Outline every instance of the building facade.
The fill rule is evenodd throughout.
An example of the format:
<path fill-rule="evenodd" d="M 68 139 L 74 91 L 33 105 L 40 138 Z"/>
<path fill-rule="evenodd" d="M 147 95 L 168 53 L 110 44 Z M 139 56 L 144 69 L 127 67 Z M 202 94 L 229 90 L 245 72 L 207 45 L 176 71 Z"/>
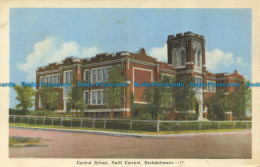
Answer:
<path fill-rule="evenodd" d="M 123 75 L 128 86 L 124 88 L 124 104 L 121 108 L 117 108 L 112 111 L 105 106 L 106 101 L 103 97 L 104 88 L 100 87 L 84 87 L 84 99 L 86 107 L 85 114 L 91 117 L 127 117 L 131 116 L 131 103 L 148 104 L 143 97 L 145 87 L 134 87 L 134 82 L 142 83 L 145 82 L 155 82 L 160 80 L 164 76 L 175 77 L 177 81 L 187 76 L 192 82 L 199 83 L 206 83 L 210 82 L 215 83 L 232 83 L 245 80 L 237 71 L 231 74 L 227 73 L 215 74 L 210 73 L 206 69 L 205 38 L 201 35 L 190 32 L 183 33 L 185 34 L 180 33 L 175 36 L 170 34 L 167 41 L 168 51 L 168 63 L 162 62 L 155 58 L 148 55 L 142 47 L 137 53 L 127 52 L 118 52 L 115 54 L 104 53 L 98 54 L 94 57 L 90 58 L 81 59 L 69 57 L 59 63 L 52 63 L 46 66 L 38 68 L 36 72 L 36 82 L 55 83 L 77 82 L 94 83 L 98 82 L 101 83 L 107 82 L 109 69 L 113 66 L 120 66 L 123 71 Z M 219 89 L 223 88 L 209 87 L 204 87 L 196 89 L 196 96 L 199 102 L 199 108 L 200 118 L 207 117 L 207 109 L 205 104 L 205 100 L 213 95 Z M 71 110 L 68 100 L 67 92 L 69 91 L 69 87 L 56 88 L 61 96 L 58 102 L 59 105 L 55 112 L 62 113 Z M 41 88 L 37 86 L 36 101 L 36 110 L 43 110 L 40 94 Z M 232 87 L 224 88 L 227 95 L 232 91 Z M 183 111 L 185 112 L 194 112 L 196 111 Z"/>

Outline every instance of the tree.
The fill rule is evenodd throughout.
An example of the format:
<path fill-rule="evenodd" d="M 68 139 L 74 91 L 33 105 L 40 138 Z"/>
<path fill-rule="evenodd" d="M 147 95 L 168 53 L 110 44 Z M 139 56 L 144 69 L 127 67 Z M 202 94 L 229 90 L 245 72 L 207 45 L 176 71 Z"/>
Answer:
<path fill-rule="evenodd" d="M 175 110 L 182 111 L 188 111 L 195 108 L 195 103 L 196 105 L 197 100 L 195 96 L 196 92 L 195 91 L 190 85 L 189 80 L 185 78 L 185 79 L 179 81 L 185 85 L 182 87 L 172 86 L 174 87 L 167 87 L 159 86 L 148 87 L 145 91 L 145 98 L 148 103 L 147 107 L 147 111 L 151 112 L 152 118 L 158 120 L 163 115 L 163 111 L 165 110 L 167 111 L 171 111 L 171 114 L 174 114 Z M 161 77 L 160 83 L 175 83 L 175 79 L 171 77 Z"/>
<path fill-rule="evenodd" d="M 122 107 L 123 102 L 124 98 L 123 87 L 117 86 L 111 86 L 113 87 L 108 87 L 104 90 L 103 95 L 106 100 L 106 106 L 112 110 L 112 114 L 113 112 L 113 110 L 118 107 Z M 108 83 L 112 84 L 115 83 L 123 83 L 124 81 L 124 76 L 123 76 L 121 68 L 118 66 L 113 66 L 108 72 Z"/>
<path fill-rule="evenodd" d="M 196 105 L 197 101 L 196 96 L 195 98 L 196 93 L 193 87 L 190 86 L 190 82 L 188 78 L 185 78 L 179 81 L 182 83 L 183 83 L 183 87 L 172 87 L 173 96 L 175 100 L 175 102 L 176 110 L 181 111 L 188 111 L 194 109 Z"/>
<path fill-rule="evenodd" d="M 163 87 L 151 86 L 147 88 L 146 87 L 144 95 L 146 100 L 148 103 L 146 107 L 146 111 L 151 113 L 153 119 L 155 120 L 159 120 L 161 115 L 162 115 L 163 101 L 163 97 L 165 94 L 165 88 Z"/>
<path fill-rule="evenodd" d="M 26 112 L 28 111 L 28 108 L 30 108 L 34 105 L 34 101 L 33 97 L 35 96 L 35 92 L 33 88 L 31 87 L 22 87 L 18 85 L 15 85 L 14 88 L 17 93 L 18 96 L 16 98 L 20 103 L 15 106 L 16 109 L 21 109 Z"/>
<path fill-rule="evenodd" d="M 81 118 L 84 114 L 84 113 L 82 114 L 83 111 L 82 110 L 85 109 L 84 94 L 83 94 L 84 92 L 82 87 L 78 87 L 77 84 L 73 84 L 69 92 L 68 91 L 68 95 L 69 99 L 68 100 L 71 104 L 73 110 L 77 110 L 76 111 L 77 116 L 81 116 Z M 82 112 L 79 113 L 78 110 L 81 110 Z"/>
<path fill-rule="evenodd" d="M 240 87 L 236 88 L 235 87 L 233 91 L 230 95 L 230 110 L 231 110 L 234 117 L 238 119 L 241 119 L 245 117 L 246 115 L 246 109 L 251 98 L 251 90 L 247 87 L 245 82 L 243 82 Z"/>
<path fill-rule="evenodd" d="M 151 86 L 145 89 L 144 97 L 148 103 L 148 104 L 146 107 L 146 112 L 148 113 L 142 113 L 142 115 L 146 114 L 146 115 L 150 113 L 153 119 L 155 120 L 159 120 L 162 115 L 163 110 L 168 110 L 168 109 L 173 107 L 174 103 L 173 95 L 174 93 L 170 87 L 158 86 Z M 160 83 L 173 83 L 174 81 L 174 79 L 170 78 L 165 78 L 161 77 Z"/>
<path fill-rule="evenodd" d="M 224 91 L 217 91 L 215 95 L 210 98 L 206 100 L 206 105 L 208 109 L 207 110 L 208 114 L 208 118 L 212 120 L 224 120 L 225 118 L 225 112 L 227 112 L 229 107 L 229 105 L 228 96 L 224 94 Z"/>
<path fill-rule="evenodd" d="M 52 87 L 43 87 L 41 91 L 40 92 L 41 100 L 42 104 L 45 109 L 54 111 L 57 108 L 60 94 L 59 93 L 57 90 Z"/>

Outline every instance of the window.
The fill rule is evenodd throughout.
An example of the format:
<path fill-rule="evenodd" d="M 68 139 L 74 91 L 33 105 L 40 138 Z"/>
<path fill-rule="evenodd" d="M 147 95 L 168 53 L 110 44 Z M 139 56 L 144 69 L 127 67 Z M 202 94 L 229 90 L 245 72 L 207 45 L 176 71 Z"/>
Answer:
<path fill-rule="evenodd" d="M 111 67 L 105 67 L 107 68 L 103 68 L 93 69 L 92 72 L 92 81 L 93 83 L 100 82 L 107 82 L 108 78 L 108 72 L 110 68 Z"/>
<path fill-rule="evenodd" d="M 73 72 L 71 70 L 70 75 L 70 82 L 73 82 Z"/>
<path fill-rule="evenodd" d="M 198 61 L 197 59 L 197 64 L 200 68 L 201 64 L 201 52 L 199 50 L 197 57 Z"/>
<path fill-rule="evenodd" d="M 50 83 L 53 83 L 53 76 L 50 76 Z"/>
<path fill-rule="evenodd" d="M 181 48 L 174 48 L 172 52 L 172 63 L 174 66 L 175 67 L 182 67 L 186 65 L 186 52 L 184 47 L 179 47 Z"/>
<path fill-rule="evenodd" d="M 167 82 L 165 83 L 169 83 L 171 80 L 172 76 L 168 74 L 161 74 L 161 77 L 162 81 Z"/>
<path fill-rule="evenodd" d="M 69 76 L 70 78 L 69 72 L 66 72 L 66 77 L 65 81 L 68 82 L 70 82 Z"/>
<path fill-rule="evenodd" d="M 98 82 L 102 82 L 103 80 L 103 69 L 98 69 Z"/>
<path fill-rule="evenodd" d="M 101 95 L 102 97 L 102 92 L 101 91 L 97 91 L 97 104 L 101 104 L 102 102 Z"/>
<path fill-rule="evenodd" d="M 44 77 L 42 75 L 40 78 L 40 82 L 44 82 Z"/>
<path fill-rule="evenodd" d="M 58 79 L 56 78 L 59 76 L 54 76 L 54 83 L 57 83 Z"/>
<path fill-rule="evenodd" d="M 186 55 L 185 50 L 181 50 L 181 66 L 185 66 L 186 60 Z"/>
<path fill-rule="evenodd" d="M 209 87 L 209 84 L 210 82 L 207 82 L 207 92 L 216 92 L 216 87 L 212 85 L 216 83 L 214 82 L 212 82 L 212 83 Z"/>
<path fill-rule="evenodd" d="M 176 49 L 175 48 L 172 52 L 173 61 L 172 59 L 173 63 L 172 63 L 176 68 L 178 66 L 177 57 Z"/>
<path fill-rule="evenodd" d="M 96 83 L 96 80 L 97 72 L 98 71 L 94 70 L 93 69 L 92 74 L 93 83 Z"/>
<path fill-rule="evenodd" d="M 201 51 L 198 51 L 196 47 L 194 50 L 194 65 L 198 67 L 201 67 L 202 65 L 202 55 Z"/>
<path fill-rule="evenodd" d="M 100 118 L 100 112 L 98 112 L 97 114 L 96 112 L 96 117 L 99 118 Z"/>
<path fill-rule="evenodd" d="M 106 103 L 106 98 L 103 97 L 103 90 L 93 90 L 92 92 L 91 90 L 92 97 L 91 101 L 91 105 L 102 105 Z"/>
<path fill-rule="evenodd" d="M 195 83 L 201 83 L 202 82 L 202 78 L 198 77 L 195 77 Z"/>
<path fill-rule="evenodd" d="M 197 60 L 198 60 L 197 56 L 198 57 L 196 49 L 194 49 L 194 58 L 195 62 L 194 63 L 196 67 L 198 64 Z"/>
<path fill-rule="evenodd" d="M 64 73 L 64 77 L 63 81 L 66 83 L 70 83 L 73 82 L 73 71 L 65 71 Z"/>
<path fill-rule="evenodd" d="M 89 82 L 89 70 L 84 70 L 84 74 L 83 78 L 85 82 Z"/>
<path fill-rule="evenodd" d="M 41 76 L 40 78 L 40 82 L 44 82 L 44 76 Z M 40 87 L 39 87 L 40 89 L 42 88 Z"/>
<path fill-rule="evenodd" d="M 55 75 L 54 78 L 54 83 L 58 84 L 59 82 L 60 84 L 60 75 Z"/>
<path fill-rule="evenodd" d="M 114 112 L 114 116 L 116 117 L 120 117 L 120 112 Z"/>
<path fill-rule="evenodd" d="M 96 91 L 92 91 L 92 105 L 95 105 L 96 103 Z"/>
<path fill-rule="evenodd" d="M 41 96 L 39 96 L 39 108 L 42 108 Z"/>
<path fill-rule="evenodd" d="M 54 74 L 56 75 L 50 75 L 45 77 L 46 83 L 56 83 L 56 84 L 60 83 L 60 75 L 58 74 Z M 40 81 L 43 82 L 45 81 Z"/>
<path fill-rule="evenodd" d="M 49 77 L 46 77 L 46 83 L 49 83 Z"/>
<path fill-rule="evenodd" d="M 84 91 L 85 104 L 85 105 L 89 105 L 89 92 L 87 90 L 85 93 Z"/>
<path fill-rule="evenodd" d="M 104 118 L 106 117 L 106 113 L 104 111 L 102 114 L 103 119 Z"/>
<path fill-rule="evenodd" d="M 108 74 L 109 68 L 105 68 L 103 74 L 104 72 L 104 82 L 107 82 L 108 80 Z"/>
<path fill-rule="evenodd" d="M 195 77 L 195 83 L 198 84 L 203 82 L 202 78 L 198 77 Z M 202 87 L 198 87 L 199 90 L 202 90 Z"/>

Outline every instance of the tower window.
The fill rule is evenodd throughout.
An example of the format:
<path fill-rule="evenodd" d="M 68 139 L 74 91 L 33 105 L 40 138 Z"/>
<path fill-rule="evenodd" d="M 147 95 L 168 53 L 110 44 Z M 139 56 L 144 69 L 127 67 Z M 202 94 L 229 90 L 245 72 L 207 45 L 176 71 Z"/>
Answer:
<path fill-rule="evenodd" d="M 201 52 L 199 51 L 197 56 L 198 60 L 197 63 L 199 64 L 197 64 L 200 68 L 201 64 Z"/>
<path fill-rule="evenodd" d="M 173 63 L 172 63 L 176 68 L 178 65 L 177 58 L 177 54 L 175 48 L 172 52 L 173 58 Z"/>
<path fill-rule="evenodd" d="M 186 60 L 186 54 L 184 50 L 181 50 L 181 66 L 185 66 Z"/>
<path fill-rule="evenodd" d="M 194 49 L 194 58 L 195 62 L 194 63 L 196 67 L 198 64 L 198 57 L 196 49 Z"/>

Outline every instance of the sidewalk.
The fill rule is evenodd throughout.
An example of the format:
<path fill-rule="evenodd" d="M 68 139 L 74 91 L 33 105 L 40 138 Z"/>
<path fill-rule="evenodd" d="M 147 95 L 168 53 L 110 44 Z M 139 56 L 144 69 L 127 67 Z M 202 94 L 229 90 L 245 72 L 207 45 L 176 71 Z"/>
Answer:
<path fill-rule="evenodd" d="M 117 136 L 122 137 L 128 137 L 147 138 L 165 138 L 174 137 L 193 136 L 212 135 L 234 134 L 242 133 L 246 132 L 251 133 L 251 129 L 243 130 L 239 131 L 221 132 L 207 132 L 193 133 L 189 133 L 171 134 L 147 134 L 129 133 L 119 132 L 105 131 L 87 130 L 83 130 L 67 129 L 63 129 L 47 128 L 29 127 L 10 126 L 9 126 L 10 128 L 27 129 L 33 130 L 50 131 L 62 132 L 71 133 L 81 133 L 99 135 Z"/>

